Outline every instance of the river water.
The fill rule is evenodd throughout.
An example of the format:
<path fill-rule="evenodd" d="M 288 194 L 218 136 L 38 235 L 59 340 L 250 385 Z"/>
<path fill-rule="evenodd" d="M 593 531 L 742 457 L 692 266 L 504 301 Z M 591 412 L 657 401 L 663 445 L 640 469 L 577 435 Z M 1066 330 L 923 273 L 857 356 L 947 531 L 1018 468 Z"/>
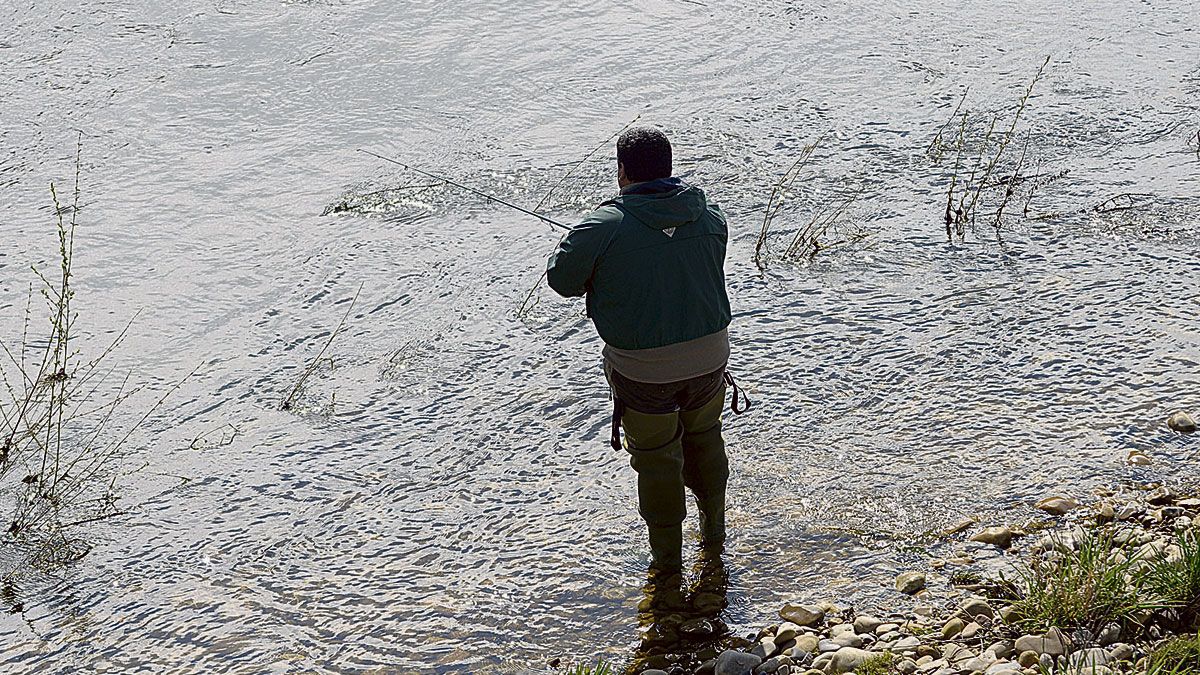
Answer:
<path fill-rule="evenodd" d="M 734 311 L 734 365 L 757 407 L 726 422 L 732 462 L 727 622 L 741 632 L 766 623 L 782 601 L 795 598 L 905 607 L 889 588 L 894 571 L 925 559 L 910 544 L 962 517 L 1022 523 L 1042 495 L 1195 478 L 1197 442 L 1168 432 L 1163 421 L 1177 407 L 1200 412 L 1200 29 L 1200 3 L 1181 0 L 1018 3 L 640 2 L 437 2 L 226 0 L 48 0 L 0 5 L 0 306 L 6 340 L 18 331 L 33 263 L 52 264 L 56 246 L 48 183 L 72 184 L 78 131 L 83 133 L 75 278 L 82 350 L 94 352 L 139 311 L 113 361 L 155 392 L 200 368 L 130 442 L 117 485 L 126 515 L 88 528 L 94 551 L 67 570 L 16 575 L 20 610 L 0 618 L 0 661 L 5 672 L 523 672 L 555 659 L 629 658 L 638 643 L 636 608 L 647 563 L 627 460 L 609 448 L 598 342 L 580 307 L 541 289 L 521 308 L 558 236 L 543 224 L 355 152 L 364 147 L 454 177 L 569 222 L 615 190 L 612 143 L 577 164 L 632 119 L 661 124 L 675 141 L 678 174 L 706 189 L 731 217 L 728 278 Z M 943 220 L 959 122 L 948 124 L 959 101 L 967 114 L 965 168 L 993 116 L 1003 132 L 1046 55 L 1051 58 L 1024 109 L 1001 167 L 1046 175 L 1026 208 L 1020 191 L 996 230 L 986 216 L 949 242 Z M 815 257 L 786 258 L 788 234 L 857 193 L 825 240 L 852 239 Z M 816 139 L 822 139 L 773 220 L 762 271 L 753 254 L 772 186 Z M 348 318 L 289 412 L 279 405 L 349 309 Z M 1154 458 L 1147 468 L 1125 462 L 1131 449 Z"/>

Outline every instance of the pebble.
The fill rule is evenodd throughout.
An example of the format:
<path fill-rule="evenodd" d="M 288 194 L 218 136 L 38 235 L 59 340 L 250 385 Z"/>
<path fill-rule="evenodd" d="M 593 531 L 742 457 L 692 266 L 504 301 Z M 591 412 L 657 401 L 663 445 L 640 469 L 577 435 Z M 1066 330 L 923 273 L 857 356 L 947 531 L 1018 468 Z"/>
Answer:
<path fill-rule="evenodd" d="M 957 614 L 962 617 L 966 617 L 975 620 L 982 616 L 990 619 L 995 616 L 995 611 L 986 601 L 981 598 L 971 598 L 960 605 Z"/>
<path fill-rule="evenodd" d="M 818 644 L 817 649 L 821 654 L 832 653 L 840 650 L 843 646 L 831 639 L 821 639 Z"/>
<path fill-rule="evenodd" d="M 965 626 L 959 635 L 959 638 L 965 640 L 973 640 L 975 637 L 981 629 L 980 623 L 972 622 Z"/>
<path fill-rule="evenodd" d="M 641 675 L 668 675 L 666 672 L 658 669 L 651 669 L 647 670 L 641 671 Z"/>
<path fill-rule="evenodd" d="M 1112 661 L 1128 661 L 1132 660 L 1135 653 L 1133 647 L 1128 644 L 1122 643 L 1111 644 L 1109 655 Z"/>
<path fill-rule="evenodd" d="M 1070 497 L 1052 496 L 1041 499 L 1035 504 L 1035 508 L 1054 515 L 1064 515 L 1080 506 L 1079 502 Z"/>
<path fill-rule="evenodd" d="M 942 628 L 941 634 L 944 639 L 952 639 L 961 633 L 965 625 L 962 619 L 956 617 L 949 620 Z"/>
<path fill-rule="evenodd" d="M 1018 662 L 1022 667 L 1031 668 L 1038 664 L 1040 655 L 1036 652 L 1031 650 L 1027 650 L 1021 652 L 1018 658 Z"/>
<path fill-rule="evenodd" d="M 871 656 L 871 652 L 851 647 L 845 647 L 834 654 L 832 659 L 827 669 L 827 672 L 836 674 L 852 672 Z"/>
<path fill-rule="evenodd" d="M 895 669 L 903 675 L 911 675 L 916 672 L 918 668 L 918 664 L 912 659 L 904 658 L 895 664 Z"/>
<path fill-rule="evenodd" d="M 1044 636 L 1026 635 L 1018 638 L 1015 643 L 1015 649 L 1020 652 L 1033 651 L 1041 655 L 1059 656 L 1067 653 L 1067 644 L 1065 638 L 1057 628 L 1051 627 Z"/>
<path fill-rule="evenodd" d="M 909 636 L 900 639 L 892 645 L 892 649 L 903 652 L 916 650 L 921 644 L 921 640 L 914 636 Z"/>
<path fill-rule="evenodd" d="M 882 620 L 867 616 L 859 616 L 855 618 L 853 625 L 856 632 L 860 634 L 867 633 L 875 633 L 877 628 L 885 623 Z"/>
<path fill-rule="evenodd" d="M 842 647 L 862 648 L 864 643 L 863 638 L 852 632 L 845 632 L 833 638 L 833 641 Z"/>
<path fill-rule="evenodd" d="M 1187 413 L 1183 411 L 1178 411 L 1169 416 L 1167 421 L 1168 427 L 1176 432 L 1188 434 L 1196 432 L 1197 426 L 1195 420 Z"/>
<path fill-rule="evenodd" d="M 995 654 L 1002 659 L 1007 659 L 1015 654 L 1015 649 L 1013 643 L 1008 641 L 999 641 L 988 647 L 988 650 Z"/>
<path fill-rule="evenodd" d="M 1002 526 L 995 526 L 986 528 L 972 536 L 970 540 L 996 546 L 1003 549 L 1010 548 L 1014 534 L 1010 528 Z"/>
<path fill-rule="evenodd" d="M 794 657 L 801 653 L 814 653 L 818 648 L 818 644 L 820 640 L 816 635 L 808 634 L 796 636 L 796 644 L 792 650 L 792 656 Z"/>
<path fill-rule="evenodd" d="M 1145 499 L 1148 504 L 1159 506 L 1169 504 L 1175 501 L 1176 495 L 1171 489 L 1165 486 L 1160 486 L 1146 495 Z"/>
<path fill-rule="evenodd" d="M 1111 623 L 1104 627 L 1096 638 L 1096 643 L 1102 647 L 1106 647 L 1112 645 L 1120 640 L 1121 632 L 1121 628 L 1119 624 Z"/>
<path fill-rule="evenodd" d="M 889 633 L 894 632 L 899 630 L 899 625 L 895 623 L 884 623 L 876 627 L 875 632 L 877 636 L 884 637 Z"/>
<path fill-rule="evenodd" d="M 821 608 L 813 605 L 805 605 L 788 603 L 780 610 L 779 614 L 782 619 L 803 627 L 810 627 L 818 625 L 824 621 L 825 613 Z"/>
<path fill-rule="evenodd" d="M 1137 450 L 1131 450 L 1127 456 L 1127 463 L 1136 466 L 1147 466 L 1153 463 L 1153 461 L 1151 457 L 1145 453 Z"/>
<path fill-rule="evenodd" d="M 926 587 L 926 574 L 915 571 L 903 572 L 895 578 L 895 587 L 897 591 L 909 595 L 913 595 L 922 590 Z"/>
<path fill-rule="evenodd" d="M 1094 647 L 1071 654 L 1068 659 L 1068 664 L 1071 669 L 1089 669 L 1107 665 L 1110 657 L 1105 649 L 1098 647 Z"/>
<path fill-rule="evenodd" d="M 833 626 L 828 630 L 831 637 L 835 638 L 845 633 L 855 634 L 855 627 L 851 624 L 838 624 Z"/>
<path fill-rule="evenodd" d="M 734 650 L 726 650 L 717 657 L 715 668 L 715 675 L 750 675 L 754 669 L 762 663 L 762 659 L 756 656 Z"/>
<path fill-rule="evenodd" d="M 789 621 L 785 621 L 776 629 L 775 636 L 776 643 L 781 644 L 793 639 L 800 633 L 801 627 L 798 625 Z"/>

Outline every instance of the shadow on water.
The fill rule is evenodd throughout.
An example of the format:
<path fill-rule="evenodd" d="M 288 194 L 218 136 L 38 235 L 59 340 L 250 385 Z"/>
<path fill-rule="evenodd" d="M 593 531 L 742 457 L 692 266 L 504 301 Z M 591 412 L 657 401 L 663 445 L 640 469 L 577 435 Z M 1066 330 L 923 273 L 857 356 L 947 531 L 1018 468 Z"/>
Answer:
<path fill-rule="evenodd" d="M 653 668 L 670 672 L 674 669 L 693 669 L 726 649 L 748 647 L 749 641 L 732 635 L 722 616 L 728 606 L 729 570 L 722 556 L 722 547 L 703 548 L 689 573 L 649 573 L 642 589 L 643 597 L 637 606 L 640 643 L 624 672 L 631 675 Z"/>

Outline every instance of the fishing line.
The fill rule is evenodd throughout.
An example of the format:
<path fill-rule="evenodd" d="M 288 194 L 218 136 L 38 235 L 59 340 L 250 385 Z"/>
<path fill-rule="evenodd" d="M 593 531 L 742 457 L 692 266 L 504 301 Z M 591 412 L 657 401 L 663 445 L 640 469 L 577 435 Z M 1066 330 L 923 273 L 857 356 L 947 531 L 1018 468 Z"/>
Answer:
<path fill-rule="evenodd" d="M 391 158 L 360 148 L 358 151 L 397 165 L 414 172 L 445 183 L 534 217 L 566 231 L 571 231 L 572 228 L 534 211 L 524 208 L 502 199 L 444 177 L 413 167 Z"/>

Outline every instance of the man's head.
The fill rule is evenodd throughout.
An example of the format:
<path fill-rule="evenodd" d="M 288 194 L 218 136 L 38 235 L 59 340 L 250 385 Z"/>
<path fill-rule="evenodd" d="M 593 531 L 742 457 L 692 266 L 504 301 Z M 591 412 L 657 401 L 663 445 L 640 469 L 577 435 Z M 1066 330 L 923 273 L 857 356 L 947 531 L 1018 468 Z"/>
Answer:
<path fill-rule="evenodd" d="M 630 184 L 670 177 L 672 173 L 672 151 L 670 143 L 662 131 L 654 127 L 635 127 L 622 133 L 617 142 L 618 182 L 622 188 Z"/>

